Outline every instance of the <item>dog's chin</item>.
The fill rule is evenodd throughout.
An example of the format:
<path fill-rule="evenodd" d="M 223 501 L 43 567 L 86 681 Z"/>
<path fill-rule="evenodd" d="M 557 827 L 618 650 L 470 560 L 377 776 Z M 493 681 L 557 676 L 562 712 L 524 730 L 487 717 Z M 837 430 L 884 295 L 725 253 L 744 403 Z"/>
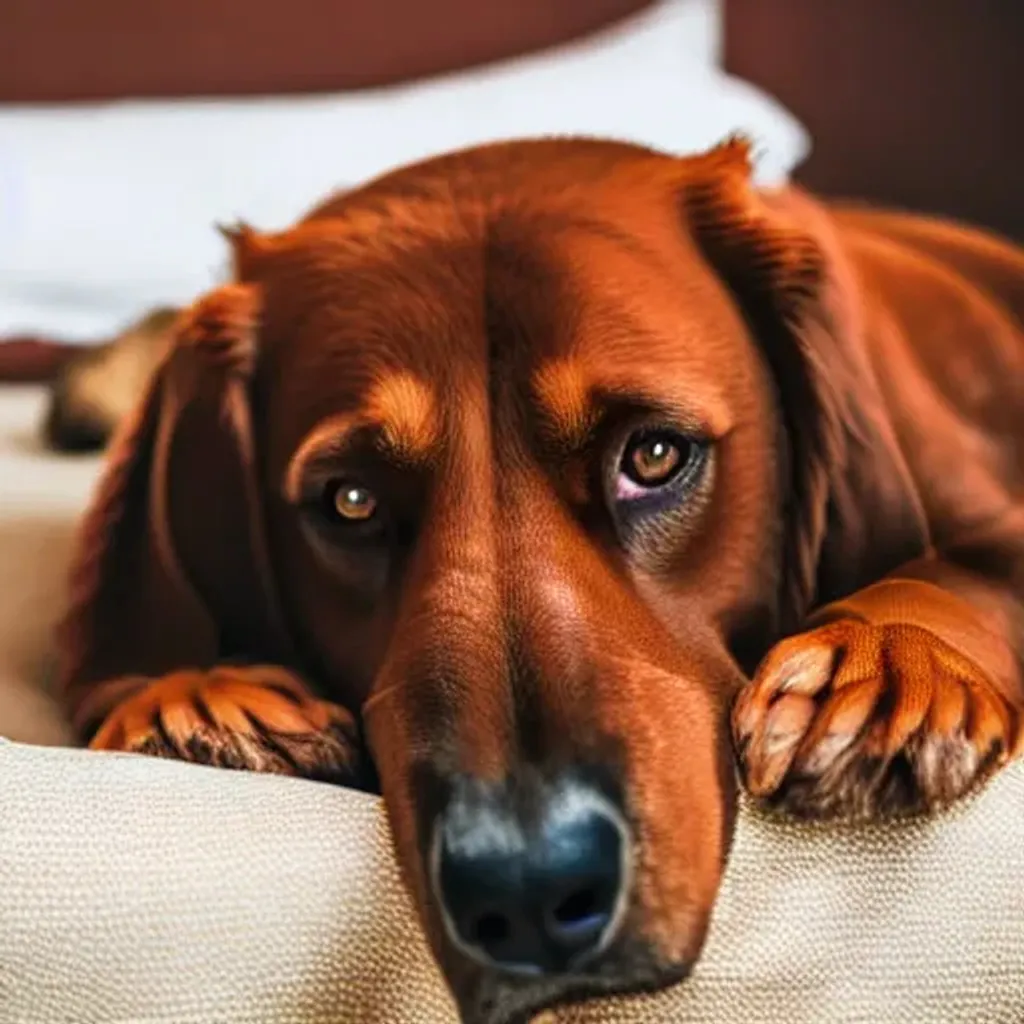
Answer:
<path fill-rule="evenodd" d="M 684 981 L 692 971 L 693 962 L 671 965 L 656 965 L 639 956 L 636 962 L 627 967 L 617 962 L 614 970 L 602 971 L 599 967 L 591 973 L 549 979 L 525 979 L 489 973 L 482 975 L 466 990 L 456 994 L 461 1024 L 528 1024 L 539 1013 L 614 995 L 635 995 L 659 991 Z"/>

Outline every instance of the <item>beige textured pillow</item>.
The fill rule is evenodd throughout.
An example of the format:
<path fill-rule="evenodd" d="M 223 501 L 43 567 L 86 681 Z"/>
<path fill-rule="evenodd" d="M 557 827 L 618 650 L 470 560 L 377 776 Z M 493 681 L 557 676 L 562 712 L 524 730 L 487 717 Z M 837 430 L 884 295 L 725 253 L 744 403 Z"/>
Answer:
<path fill-rule="evenodd" d="M 451 1024 L 455 1016 L 396 876 L 383 814 L 378 800 L 314 783 L 217 770 L 138 757 L 0 743 L 0 1022 L 18 1024 Z M 1020 1024 L 1024 1019 L 1024 766 L 1018 765 L 976 800 L 935 821 L 889 828 L 826 829 L 771 822 L 745 808 L 707 951 L 691 981 L 657 997 L 594 1003 L 553 1018 L 574 1023 L 854 1024 Z"/>

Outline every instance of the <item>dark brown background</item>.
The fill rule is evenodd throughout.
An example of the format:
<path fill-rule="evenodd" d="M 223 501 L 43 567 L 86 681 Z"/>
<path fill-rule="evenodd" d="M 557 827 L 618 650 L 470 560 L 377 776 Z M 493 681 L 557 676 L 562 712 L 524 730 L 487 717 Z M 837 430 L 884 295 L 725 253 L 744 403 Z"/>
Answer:
<path fill-rule="evenodd" d="M 823 191 L 942 213 L 991 226 L 1024 240 L 1024 0 L 725 0 L 725 63 L 729 70 L 767 89 L 802 120 L 813 137 L 813 153 L 798 175 L 807 185 Z"/>
<path fill-rule="evenodd" d="M 579 36 L 649 5 L 650 0 L 0 0 L 0 101 L 64 101 L 72 99 L 275 93 L 349 89 L 404 80 L 532 51 Z"/>
<path fill-rule="evenodd" d="M 815 144 L 812 154 L 798 178 L 819 192 L 860 197 L 975 220 L 1024 240 L 1024 69 L 1024 0 L 723 0 L 726 67 L 774 94 L 809 127 Z M 305 92 L 346 89 L 405 80 L 528 52 L 578 37 L 650 4 L 645 0 L 0 0 L 0 102 Z"/>

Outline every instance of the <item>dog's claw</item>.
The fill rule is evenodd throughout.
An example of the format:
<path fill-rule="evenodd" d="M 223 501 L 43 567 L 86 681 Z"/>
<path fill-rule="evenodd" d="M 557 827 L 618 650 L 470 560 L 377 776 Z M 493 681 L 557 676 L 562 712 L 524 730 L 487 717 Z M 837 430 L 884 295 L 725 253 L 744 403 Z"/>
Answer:
<path fill-rule="evenodd" d="M 814 714 L 814 702 L 801 694 L 783 694 L 771 705 L 764 719 L 763 725 L 748 748 L 748 785 L 753 793 L 769 793 L 775 789 L 789 768 Z"/>

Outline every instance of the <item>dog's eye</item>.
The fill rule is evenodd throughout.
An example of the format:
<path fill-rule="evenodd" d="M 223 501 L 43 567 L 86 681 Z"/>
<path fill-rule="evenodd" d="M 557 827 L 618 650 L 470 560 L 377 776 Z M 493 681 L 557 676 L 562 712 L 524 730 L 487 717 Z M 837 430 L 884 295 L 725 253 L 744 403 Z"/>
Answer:
<path fill-rule="evenodd" d="M 626 500 L 667 486 L 677 480 L 691 478 L 703 460 L 703 446 L 674 431 L 663 429 L 638 431 L 631 436 L 622 454 L 615 490 L 617 499 Z"/>
<path fill-rule="evenodd" d="M 360 485 L 346 481 L 335 481 L 327 486 L 325 494 L 325 505 L 332 517 L 343 522 L 364 523 L 372 519 L 377 511 L 377 500 L 372 491 Z"/>
<path fill-rule="evenodd" d="M 678 444 L 668 434 L 653 434 L 636 440 L 628 447 L 623 466 L 623 470 L 632 481 L 641 486 L 648 487 L 660 486 L 668 482 L 675 474 L 683 463 L 683 455 Z"/>

